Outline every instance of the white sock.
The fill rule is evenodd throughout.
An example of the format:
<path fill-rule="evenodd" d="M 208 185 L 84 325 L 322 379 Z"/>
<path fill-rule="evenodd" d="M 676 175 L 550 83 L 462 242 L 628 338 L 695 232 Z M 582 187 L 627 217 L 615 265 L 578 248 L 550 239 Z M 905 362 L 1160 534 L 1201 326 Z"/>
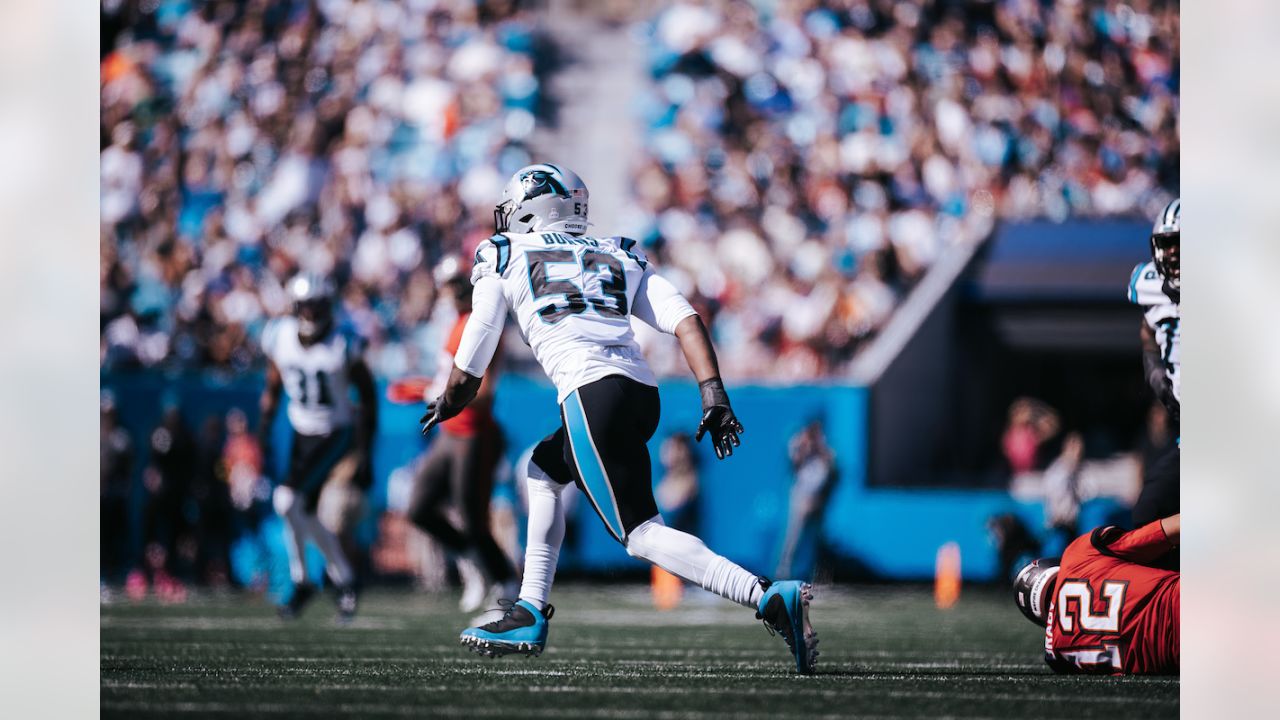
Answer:
<path fill-rule="evenodd" d="M 559 551 L 565 534 L 564 506 L 560 496 L 565 486 L 555 482 L 530 459 L 526 482 L 529 511 L 524 569 L 519 598 L 540 609 L 545 608 L 556 569 Z"/>
<path fill-rule="evenodd" d="M 639 525 L 629 533 L 626 544 L 627 552 L 634 557 L 642 558 L 684 579 L 697 584 L 707 590 L 739 604 L 755 609 L 763 593 L 757 576 L 725 558 L 714 553 L 697 537 L 666 526 L 659 515 Z"/>
<path fill-rule="evenodd" d="M 339 539 L 321 523 L 317 516 L 310 514 L 304 514 L 304 519 L 308 526 L 309 534 L 312 540 L 319 548 L 325 560 L 327 572 L 331 580 L 340 588 L 351 584 L 354 578 L 354 572 L 341 546 Z"/>
<path fill-rule="evenodd" d="M 309 533 L 300 507 L 295 501 L 294 494 L 290 488 L 280 486 L 273 492 L 273 504 L 276 511 L 285 521 L 286 547 L 291 580 L 296 586 L 306 582 L 305 553 L 305 542 Z"/>

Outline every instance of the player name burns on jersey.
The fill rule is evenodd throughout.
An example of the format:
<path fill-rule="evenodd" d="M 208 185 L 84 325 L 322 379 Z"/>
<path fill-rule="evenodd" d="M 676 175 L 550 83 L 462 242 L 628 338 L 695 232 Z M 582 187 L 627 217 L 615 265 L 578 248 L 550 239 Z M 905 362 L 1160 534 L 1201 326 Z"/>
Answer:
<path fill-rule="evenodd" d="M 1129 301 L 1143 307 L 1145 321 L 1152 330 L 1160 350 L 1170 388 L 1175 399 L 1180 402 L 1180 306 L 1165 293 L 1163 282 L 1156 269 L 1154 262 L 1149 261 L 1134 268 L 1129 285 Z"/>
<path fill-rule="evenodd" d="M 658 384 L 635 340 L 631 324 L 632 315 L 661 330 L 671 333 L 679 321 L 695 313 L 690 304 L 668 283 L 655 277 L 642 251 L 630 238 L 574 236 L 557 232 L 498 234 L 481 244 L 477 250 L 472 277 L 473 285 L 488 277 L 498 279 L 506 306 L 514 312 L 522 336 L 557 389 L 561 403 L 575 389 L 609 375 L 622 375 L 651 386 Z"/>
<path fill-rule="evenodd" d="M 349 389 L 349 368 L 360 356 L 360 341 L 352 335 L 334 328 L 323 340 L 305 347 L 299 339 L 297 318 L 286 316 L 271 320 L 263 330 L 263 350 L 280 371 L 288 399 L 287 416 L 294 431 L 304 435 L 321 435 L 352 424 L 353 412 Z"/>

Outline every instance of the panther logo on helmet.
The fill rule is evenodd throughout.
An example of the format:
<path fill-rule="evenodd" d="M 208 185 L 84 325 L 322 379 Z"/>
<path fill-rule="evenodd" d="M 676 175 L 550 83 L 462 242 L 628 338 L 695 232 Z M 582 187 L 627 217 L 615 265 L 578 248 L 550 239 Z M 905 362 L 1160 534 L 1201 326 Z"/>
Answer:
<path fill-rule="evenodd" d="M 570 170 L 545 163 L 523 167 L 513 175 L 504 188 L 501 202 L 494 210 L 496 232 L 528 232 L 561 231 L 577 235 L 587 232 L 588 192 L 582 180 Z"/>

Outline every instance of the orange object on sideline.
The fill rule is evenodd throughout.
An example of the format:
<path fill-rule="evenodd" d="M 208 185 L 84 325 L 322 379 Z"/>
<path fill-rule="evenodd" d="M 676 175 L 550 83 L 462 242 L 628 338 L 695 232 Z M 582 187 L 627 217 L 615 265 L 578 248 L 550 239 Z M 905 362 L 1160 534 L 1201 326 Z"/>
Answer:
<path fill-rule="evenodd" d="M 651 587 L 654 605 L 659 610 L 665 611 L 676 608 L 681 602 L 684 588 L 683 581 L 678 577 L 655 565 L 651 569 Z"/>
<path fill-rule="evenodd" d="M 937 555 L 935 574 L 935 603 L 939 609 L 948 609 L 955 605 L 959 598 L 962 580 L 961 569 L 961 555 L 959 546 L 954 542 L 948 542 L 939 548 Z"/>

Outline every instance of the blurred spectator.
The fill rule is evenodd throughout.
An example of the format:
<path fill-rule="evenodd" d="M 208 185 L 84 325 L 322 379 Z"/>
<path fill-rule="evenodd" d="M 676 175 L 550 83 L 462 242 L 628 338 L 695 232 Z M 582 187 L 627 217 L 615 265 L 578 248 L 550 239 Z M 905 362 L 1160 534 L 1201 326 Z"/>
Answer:
<path fill-rule="evenodd" d="M 1046 404 L 1036 399 L 1023 397 L 1015 400 L 1010 407 L 1008 423 L 1001 440 L 1003 453 L 1013 475 L 1030 472 L 1042 467 L 1039 459 L 1041 447 L 1058 434 L 1060 423 L 1057 412 Z"/>
<path fill-rule="evenodd" d="M 653 86 L 643 101 L 647 156 L 633 171 L 634 204 L 628 227 L 662 262 L 663 270 L 714 322 L 714 331 L 731 376 L 803 379 L 839 371 L 859 346 L 883 326 L 901 297 L 948 245 L 982 240 L 994 219 L 1131 214 L 1149 216 L 1178 186 L 1178 3 L 1160 0 L 1131 4 L 1097 0 L 1068 3 L 1011 2 L 941 3 L 918 0 L 779 0 L 772 2 L 721 1 L 703 4 L 677 2 L 658 14 L 648 32 Z"/>
<path fill-rule="evenodd" d="M 683 432 L 676 432 L 667 437 L 660 446 L 659 455 L 662 468 L 662 474 L 654 492 L 657 505 L 667 525 L 681 531 L 696 535 L 699 531 L 699 497 L 700 489 L 697 462 L 692 436 Z"/>
<path fill-rule="evenodd" d="M 100 574 L 104 582 L 117 582 L 131 569 L 128 507 L 132 478 L 133 447 L 129 432 L 119 424 L 115 395 L 108 391 L 101 393 L 100 404 Z"/>
<path fill-rule="evenodd" d="M 231 504 L 233 537 L 248 540 L 257 553 L 257 560 L 250 564 L 257 572 L 265 572 L 270 566 L 268 549 L 263 545 L 260 527 L 265 516 L 270 514 L 271 485 L 264 468 L 265 461 L 256 437 L 249 432 L 247 419 L 243 411 L 234 408 L 226 415 L 226 433 L 220 460 L 220 472 L 227 486 Z M 248 579 L 244 584 L 253 585 L 265 584 L 266 578 L 260 575 Z"/>
<path fill-rule="evenodd" d="M 191 498 L 195 505 L 197 515 L 196 544 L 198 552 L 195 574 L 197 579 L 214 587 L 226 587 L 231 583 L 230 552 L 232 537 L 232 509 L 229 487 L 219 473 L 224 439 L 220 419 L 214 414 L 204 420 L 197 442 L 197 464 L 192 483 Z"/>
<path fill-rule="evenodd" d="M 1062 451 L 1045 470 L 1043 480 L 1045 499 L 1045 526 L 1059 535 L 1063 547 L 1078 535 L 1077 523 L 1082 497 L 1079 486 L 1081 462 L 1084 452 L 1084 443 L 1079 433 L 1068 433 L 1062 444 Z"/>
<path fill-rule="evenodd" d="M 160 423 L 149 435 L 149 464 L 143 471 L 143 486 L 145 493 L 143 504 L 143 530 L 144 554 L 150 582 L 159 595 L 171 598 L 179 592 L 178 567 L 185 562 L 188 571 L 194 563 L 194 547 L 190 545 L 194 519 L 187 502 L 191 481 L 196 472 L 196 446 L 182 420 L 178 407 L 170 402 L 165 408 Z M 180 540 L 186 540 L 187 555 L 179 557 Z"/>
<path fill-rule="evenodd" d="M 1033 559 L 1041 556 L 1042 543 L 1018 516 L 1012 513 L 1003 513 L 990 518 L 987 523 L 987 529 L 997 549 L 999 566 L 997 577 L 998 581 L 1011 582 L 1014 578 L 1014 573 L 1028 562 L 1028 558 Z"/>
<path fill-rule="evenodd" d="M 793 481 L 788 509 L 787 520 L 775 575 L 779 577 L 792 577 L 794 561 L 802 543 L 806 541 L 811 546 L 817 546 L 827 503 L 837 477 L 834 454 L 827 443 L 823 423 L 814 419 L 789 440 L 788 452 L 793 472 Z"/>

